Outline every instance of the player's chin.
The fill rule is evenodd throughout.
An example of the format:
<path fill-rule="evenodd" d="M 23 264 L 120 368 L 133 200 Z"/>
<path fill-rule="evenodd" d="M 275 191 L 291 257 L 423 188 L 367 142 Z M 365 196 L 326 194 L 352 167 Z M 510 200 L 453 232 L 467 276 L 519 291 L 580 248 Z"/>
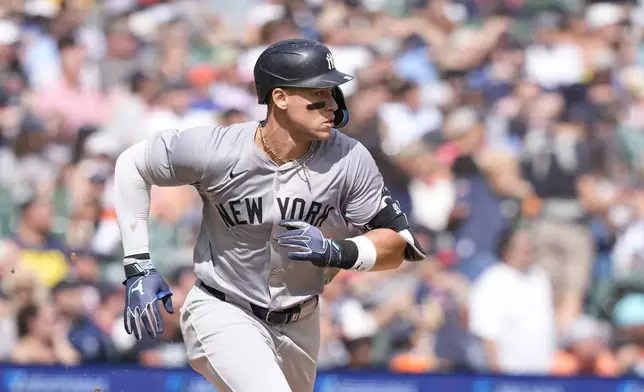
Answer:
<path fill-rule="evenodd" d="M 329 120 L 324 122 L 314 131 L 316 139 L 321 140 L 326 140 L 330 137 L 333 126 L 334 128 L 333 120 Z"/>

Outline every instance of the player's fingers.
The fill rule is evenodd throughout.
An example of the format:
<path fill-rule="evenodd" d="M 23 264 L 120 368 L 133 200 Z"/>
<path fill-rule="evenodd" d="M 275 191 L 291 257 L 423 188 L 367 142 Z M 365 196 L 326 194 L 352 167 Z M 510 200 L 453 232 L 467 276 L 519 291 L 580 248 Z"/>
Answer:
<path fill-rule="evenodd" d="M 166 311 L 170 314 L 174 314 L 174 310 L 172 300 L 172 292 L 169 291 L 165 292 L 159 293 L 158 297 L 162 302 Z"/>
<path fill-rule="evenodd" d="M 303 221 L 295 219 L 284 219 L 279 222 L 279 225 L 290 229 L 305 229 L 309 227 L 309 224 Z"/>
<path fill-rule="evenodd" d="M 142 338 L 141 317 L 141 309 L 137 306 L 134 310 L 133 325 L 132 329 L 135 337 L 138 341 Z"/>
<path fill-rule="evenodd" d="M 288 254 L 288 258 L 292 260 L 303 261 L 311 261 L 311 253 L 309 252 L 291 252 Z"/>
<path fill-rule="evenodd" d="M 157 302 L 152 308 L 153 325 L 155 325 L 157 334 L 162 334 L 164 330 L 163 322 L 159 306 Z"/>
<path fill-rule="evenodd" d="M 124 315 L 124 326 L 125 330 L 128 334 L 132 334 L 132 314 L 131 309 L 127 306 Z"/>
<path fill-rule="evenodd" d="M 275 237 L 276 240 L 285 239 L 299 239 L 306 240 L 310 239 L 310 237 L 303 235 L 303 230 L 294 230 L 292 231 L 288 231 L 281 233 L 277 234 Z"/>
<path fill-rule="evenodd" d="M 297 248 L 305 250 L 310 250 L 305 241 L 296 239 L 286 239 L 278 241 L 278 244 L 284 247 L 288 247 Z"/>
<path fill-rule="evenodd" d="M 153 302 L 146 304 L 145 308 L 142 310 L 141 319 L 143 326 L 147 332 L 149 336 L 154 338 L 157 336 L 156 327 L 156 320 L 153 320 L 153 314 L 152 310 Z"/>

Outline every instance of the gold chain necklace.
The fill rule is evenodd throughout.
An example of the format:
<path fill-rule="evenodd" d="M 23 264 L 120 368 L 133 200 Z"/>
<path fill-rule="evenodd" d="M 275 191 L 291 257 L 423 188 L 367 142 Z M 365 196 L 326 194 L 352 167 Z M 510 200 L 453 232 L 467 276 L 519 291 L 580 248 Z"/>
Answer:
<path fill-rule="evenodd" d="M 287 160 L 283 158 L 279 155 L 269 146 L 264 137 L 263 128 L 260 123 L 258 127 L 259 129 L 262 145 L 264 148 L 279 165 L 284 164 L 289 162 L 293 162 L 297 166 L 303 170 L 305 178 L 304 179 L 310 189 L 311 189 L 311 185 L 309 180 L 310 172 L 306 164 L 316 154 L 310 153 L 308 157 L 302 162 L 301 162 L 296 159 L 292 158 Z"/>

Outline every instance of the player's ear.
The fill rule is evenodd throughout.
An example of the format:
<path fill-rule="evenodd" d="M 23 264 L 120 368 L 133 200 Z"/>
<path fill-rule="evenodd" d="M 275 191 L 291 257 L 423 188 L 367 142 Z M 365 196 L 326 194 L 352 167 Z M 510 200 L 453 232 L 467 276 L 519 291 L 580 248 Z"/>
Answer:
<path fill-rule="evenodd" d="M 286 110 L 288 106 L 288 94 L 283 89 L 279 88 L 275 88 L 272 92 L 271 94 L 273 105 L 277 108 L 282 110 Z"/>

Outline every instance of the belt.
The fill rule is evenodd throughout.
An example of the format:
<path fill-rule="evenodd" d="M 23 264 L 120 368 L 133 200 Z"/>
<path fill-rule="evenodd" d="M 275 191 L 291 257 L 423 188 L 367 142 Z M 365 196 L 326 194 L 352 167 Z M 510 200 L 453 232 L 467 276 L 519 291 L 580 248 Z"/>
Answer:
<path fill-rule="evenodd" d="M 266 308 L 261 307 L 254 304 L 250 303 L 250 307 L 254 315 L 258 318 L 270 324 L 281 325 L 290 324 L 309 314 L 302 315 L 303 311 L 308 309 L 309 305 L 313 305 L 312 309 L 316 309 L 318 302 L 318 296 L 315 296 L 299 304 L 286 309 L 276 310 L 272 311 Z M 201 282 L 200 287 L 215 297 L 222 301 L 226 301 L 226 294 Z"/>

